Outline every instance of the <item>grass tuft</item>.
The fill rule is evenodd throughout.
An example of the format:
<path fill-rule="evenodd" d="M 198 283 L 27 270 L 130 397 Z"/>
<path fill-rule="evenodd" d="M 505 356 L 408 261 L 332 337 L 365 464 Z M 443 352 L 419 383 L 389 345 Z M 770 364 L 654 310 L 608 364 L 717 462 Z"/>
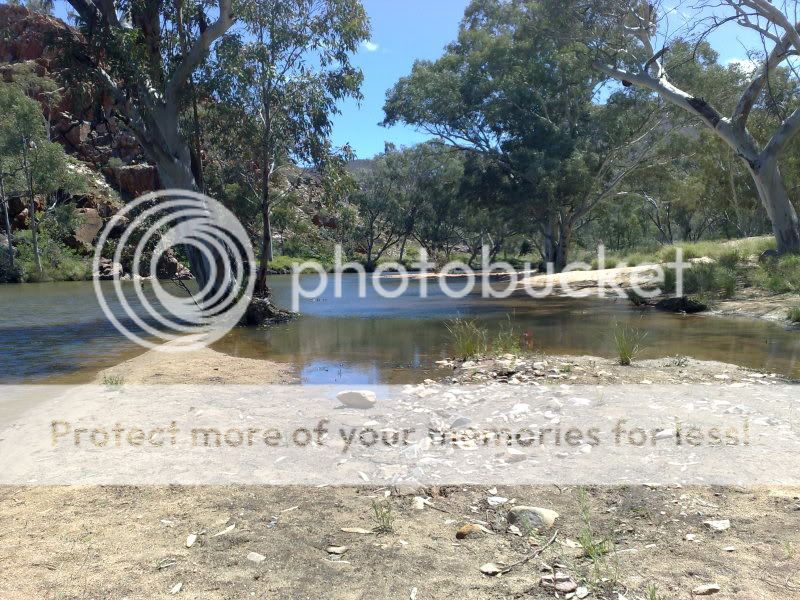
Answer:
<path fill-rule="evenodd" d="M 486 353 L 488 346 L 488 335 L 487 331 L 479 326 L 475 320 L 468 319 L 457 318 L 445 324 L 451 336 L 453 350 L 457 358 L 466 359 Z"/>
<path fill-rule="evenodd" d="M 375 525 L 372 529 L 377 533 L 391 533 L 395 530 L 393 526 L 395 519 L 390 502 L 385 500 L 373 500 L 371 518 Z"/>
<path fill-rule="evenodd" d="M 641 330 L 617 323 L 616 323 L 613 336 L 614 340 L 614 344 L 618 355 L 619 364 L 623 366 L 630 366 L 642 349 L 647 333 Z"/>

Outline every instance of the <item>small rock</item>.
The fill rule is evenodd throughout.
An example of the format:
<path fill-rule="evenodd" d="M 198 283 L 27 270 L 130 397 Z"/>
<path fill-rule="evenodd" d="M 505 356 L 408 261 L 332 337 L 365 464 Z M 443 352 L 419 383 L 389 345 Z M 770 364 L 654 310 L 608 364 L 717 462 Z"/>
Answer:
<path fill-rule="evenodd" d="M 578 587 L 575 593 L 575 597 L 581 600 L 589 596 L 590 593 L 587 587 Z"/>
<path fill-rule="evenodd" d="M 347 527 L 345 528 L 341 528 L 341 531 L 346 533 L 361 534 L 372 534 L 375 532 L 363 528 L 353 527 Z"/>
<path fill-rule="evenodd" d="M 730 528 L 730 522 L 727 518 L 722 520 L 708 520 L 703 522 L 703 524 L 713 531 L 718 532 L 724 531 Z"/>
<path fill-rule="evenodd" d="M 197 534 L 191 533 L 193 534 L 188 535 L 186 540 L 185 545 L 187 548 L 191 548 L 197 540 L 198 538 Z"/>
<path fill-rule="evenodd" d="M 419 496 L 415 496 L 413 500 L 413 508 L 416 510 L 424 510 L 426 503 L 426 499 Z"/>
<path fill-rule="evenodd" d="M 213 535 L 212 537 L 217 537 L 225 535 L 229 533 L 235 529 L 235 523 L 230 525 L 223 530 Z"/>
<path fill-rule="evenodd" d="M 170 594 L 174 595 L 175 594 L 179 593 L 182 589 L 182 582 L 179 582 L 173 586 L 170 590 Z"/>
<path fill-rule="evenodd" d="M 576 592 L 578 588 L 577 583 L 569 576 L 561 572 L 557 572 L 552 575 L 545 575 L 541 577 L 540 584 L 543 587 L 557 591 L 555 592 L 567 593 Z"/>
<path fill-rule="evenodd" d="M 257 564 L 259 564 L 265 561 L 266 557 L 256 552 L 250 552 L 247 556 L 248 560 Z"/>
<path fill-rule="evenodd" d="M 695 541 L 696 539 L 696 535 L 694 534 L 686 534 L 685 538 L 683 538 L 687 541 Z"/>
<path fill-rule="evenodd" d="M 482 527 L 476 524 L 466 524 L 457 531 L 456 536 L 457 539 L 465 539 L 469 537 L 475 537 L 480 535 L 483 531 Z"/>
<path fill-rule="evenodd" d="M 517 506 L 510 509 L 508 513 L 507 518 L 510 524 L 519 526 L 522 531 L 534 529 L 548 529 L 552 527 L 556 519 L 560 516 L 557 512 L 544 508 L 525 506 Z"/>
<path fill-rule="evenodd" d="M 507 503 L 509 499 L 504 497 L 498 496 L 491 496 L 487 498 L 487 502 L 491 507 L 495 507 L 500 506 Z"/>
<path fill-rule="evenodd" d="M 352 408 L 365 409 L 373 408 L 377 401 L 376 396 L 374 392 L 367 390 L 360 390 L 356 391 L 344 391 L 337 394 L 337 399 L 344 405 Z"/>
<path fill-rule="evenodd" d="M 340 555 L 341 555 L 348 551 L 349 548 L 346 546 L 329 546 L 326 550 L 329 554 Z"/>
<path fill-rule="evenodd" d="M 705 584 L 700 586 L 693 588 L 692 593 L 695 595 L 702 595 L 700 596 L 716 594 L 722 590 L 718 585 L 714 584 Z"/>
<path fill-rule="evenodd" d="M 736 551 L 736 548 L 733 546 L 727 546 L 722 548 L 722 550 L 725 552 L 732 552 Z"/>

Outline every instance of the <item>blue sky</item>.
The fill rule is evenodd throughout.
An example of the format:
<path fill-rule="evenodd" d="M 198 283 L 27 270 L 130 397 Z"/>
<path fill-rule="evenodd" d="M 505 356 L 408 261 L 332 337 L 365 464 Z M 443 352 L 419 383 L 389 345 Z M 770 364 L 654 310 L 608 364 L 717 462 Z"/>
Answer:
<path fill-rule="evenodd" d="M 348 102 L 341 105 L 342 114 L 336 118 L 333 139 L 334 144 L 338 146 L 350 143 L 359 158 L 369 158 L 384 150 L 384 141 L 391 141 L 398 145 L 409 145 L 423 141 L 426 137 L 407 127 L 384 128 L 377 124 L 383 120 L 383 106 L 386 92 L 400 78 L 410 73 L 415 59 L 435 59 L 440 56 L 445 45 L 456 38 L 459 23 L 469 0 L 364 0 L 364 6 L 371 20 L 373 33 L 371 44 L 362 48 L 353 62 L 364 72 L 363 99 L 359 106 L 356 102 Z"/>
<path fill-rule="evenodd" d="M 414 61 L 418 59 L 435 59 L 440 56 L 445 45 L 456 38 L 460 20 L 470 0 L 362 0 L 372 24 L 372 40 L 363 45 L 353 61 L 364 72 L 363 99 L 360 103 L 350 101 L 340 104 L 341 114 L 336 117 L 333 135 L 333 145 L 340 146 L 349 143 L 359 158 L 369 158 L 383 151 L 385 140 L 401 146 L 414 144 L 426 140 L 426 136 L 404 126 L 385 128 L 379 125 L 383 118 L 383 107 L 386 91 L 400 78 L 410 73 Z M 746 59 L 743 46 L 757 47 L 755 33 L 732 25 L 712 35 L 710 41 L 720 55 L 720 62 L 724 64 L 734 59 Z M 679 28 L 687 21 L 696 21 L 697 13 L 689 11 L 683 14 L 674 8 L 668 23 L 671 30 Z M 55 15 L 66 18 L 67 2 L 56 2 Z M 680 5 L 679 1 L 667 0 L 666 5 Z"/>

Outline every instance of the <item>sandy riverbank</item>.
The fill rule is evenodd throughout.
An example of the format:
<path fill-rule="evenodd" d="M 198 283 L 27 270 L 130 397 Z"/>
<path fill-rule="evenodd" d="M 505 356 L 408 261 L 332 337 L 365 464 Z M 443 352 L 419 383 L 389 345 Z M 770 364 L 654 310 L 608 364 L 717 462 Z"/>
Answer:
<path fill-rule="evenodd" d="M 102 383 L 108 380 L 121 378 L 125 384 L 134 385 L 188 384 L 199 385 L 230 384 L 280 384 L 297 382 L 296 366 L 285 363 L 229 356 L 208 347 L 188 352 L 172 353 L 151 350 L 112 367 L 100 371 L 95 378 L 95 383 Z"/>

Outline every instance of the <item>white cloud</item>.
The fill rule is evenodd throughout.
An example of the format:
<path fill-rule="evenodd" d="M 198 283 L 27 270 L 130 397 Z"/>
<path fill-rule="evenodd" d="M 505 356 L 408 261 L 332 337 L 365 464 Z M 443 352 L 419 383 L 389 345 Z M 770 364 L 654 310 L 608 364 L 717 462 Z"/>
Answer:
<path fill-rule="evenodd" d="M 364 41 L 363 43 L 362 41 L 362 46 L 369 52 L 375 52 L 379 49 L 380 45 L 371 41 Z"/>
<path fill-rule="evenodd" d="M 753 74 L 759 69 L 760 65 L 757 61 L 754 61 L 749 59 L 731 58 L 726 63 L 727 66 L 731 66 L 736 68 L 740 71 L 745 74 Z"/>

